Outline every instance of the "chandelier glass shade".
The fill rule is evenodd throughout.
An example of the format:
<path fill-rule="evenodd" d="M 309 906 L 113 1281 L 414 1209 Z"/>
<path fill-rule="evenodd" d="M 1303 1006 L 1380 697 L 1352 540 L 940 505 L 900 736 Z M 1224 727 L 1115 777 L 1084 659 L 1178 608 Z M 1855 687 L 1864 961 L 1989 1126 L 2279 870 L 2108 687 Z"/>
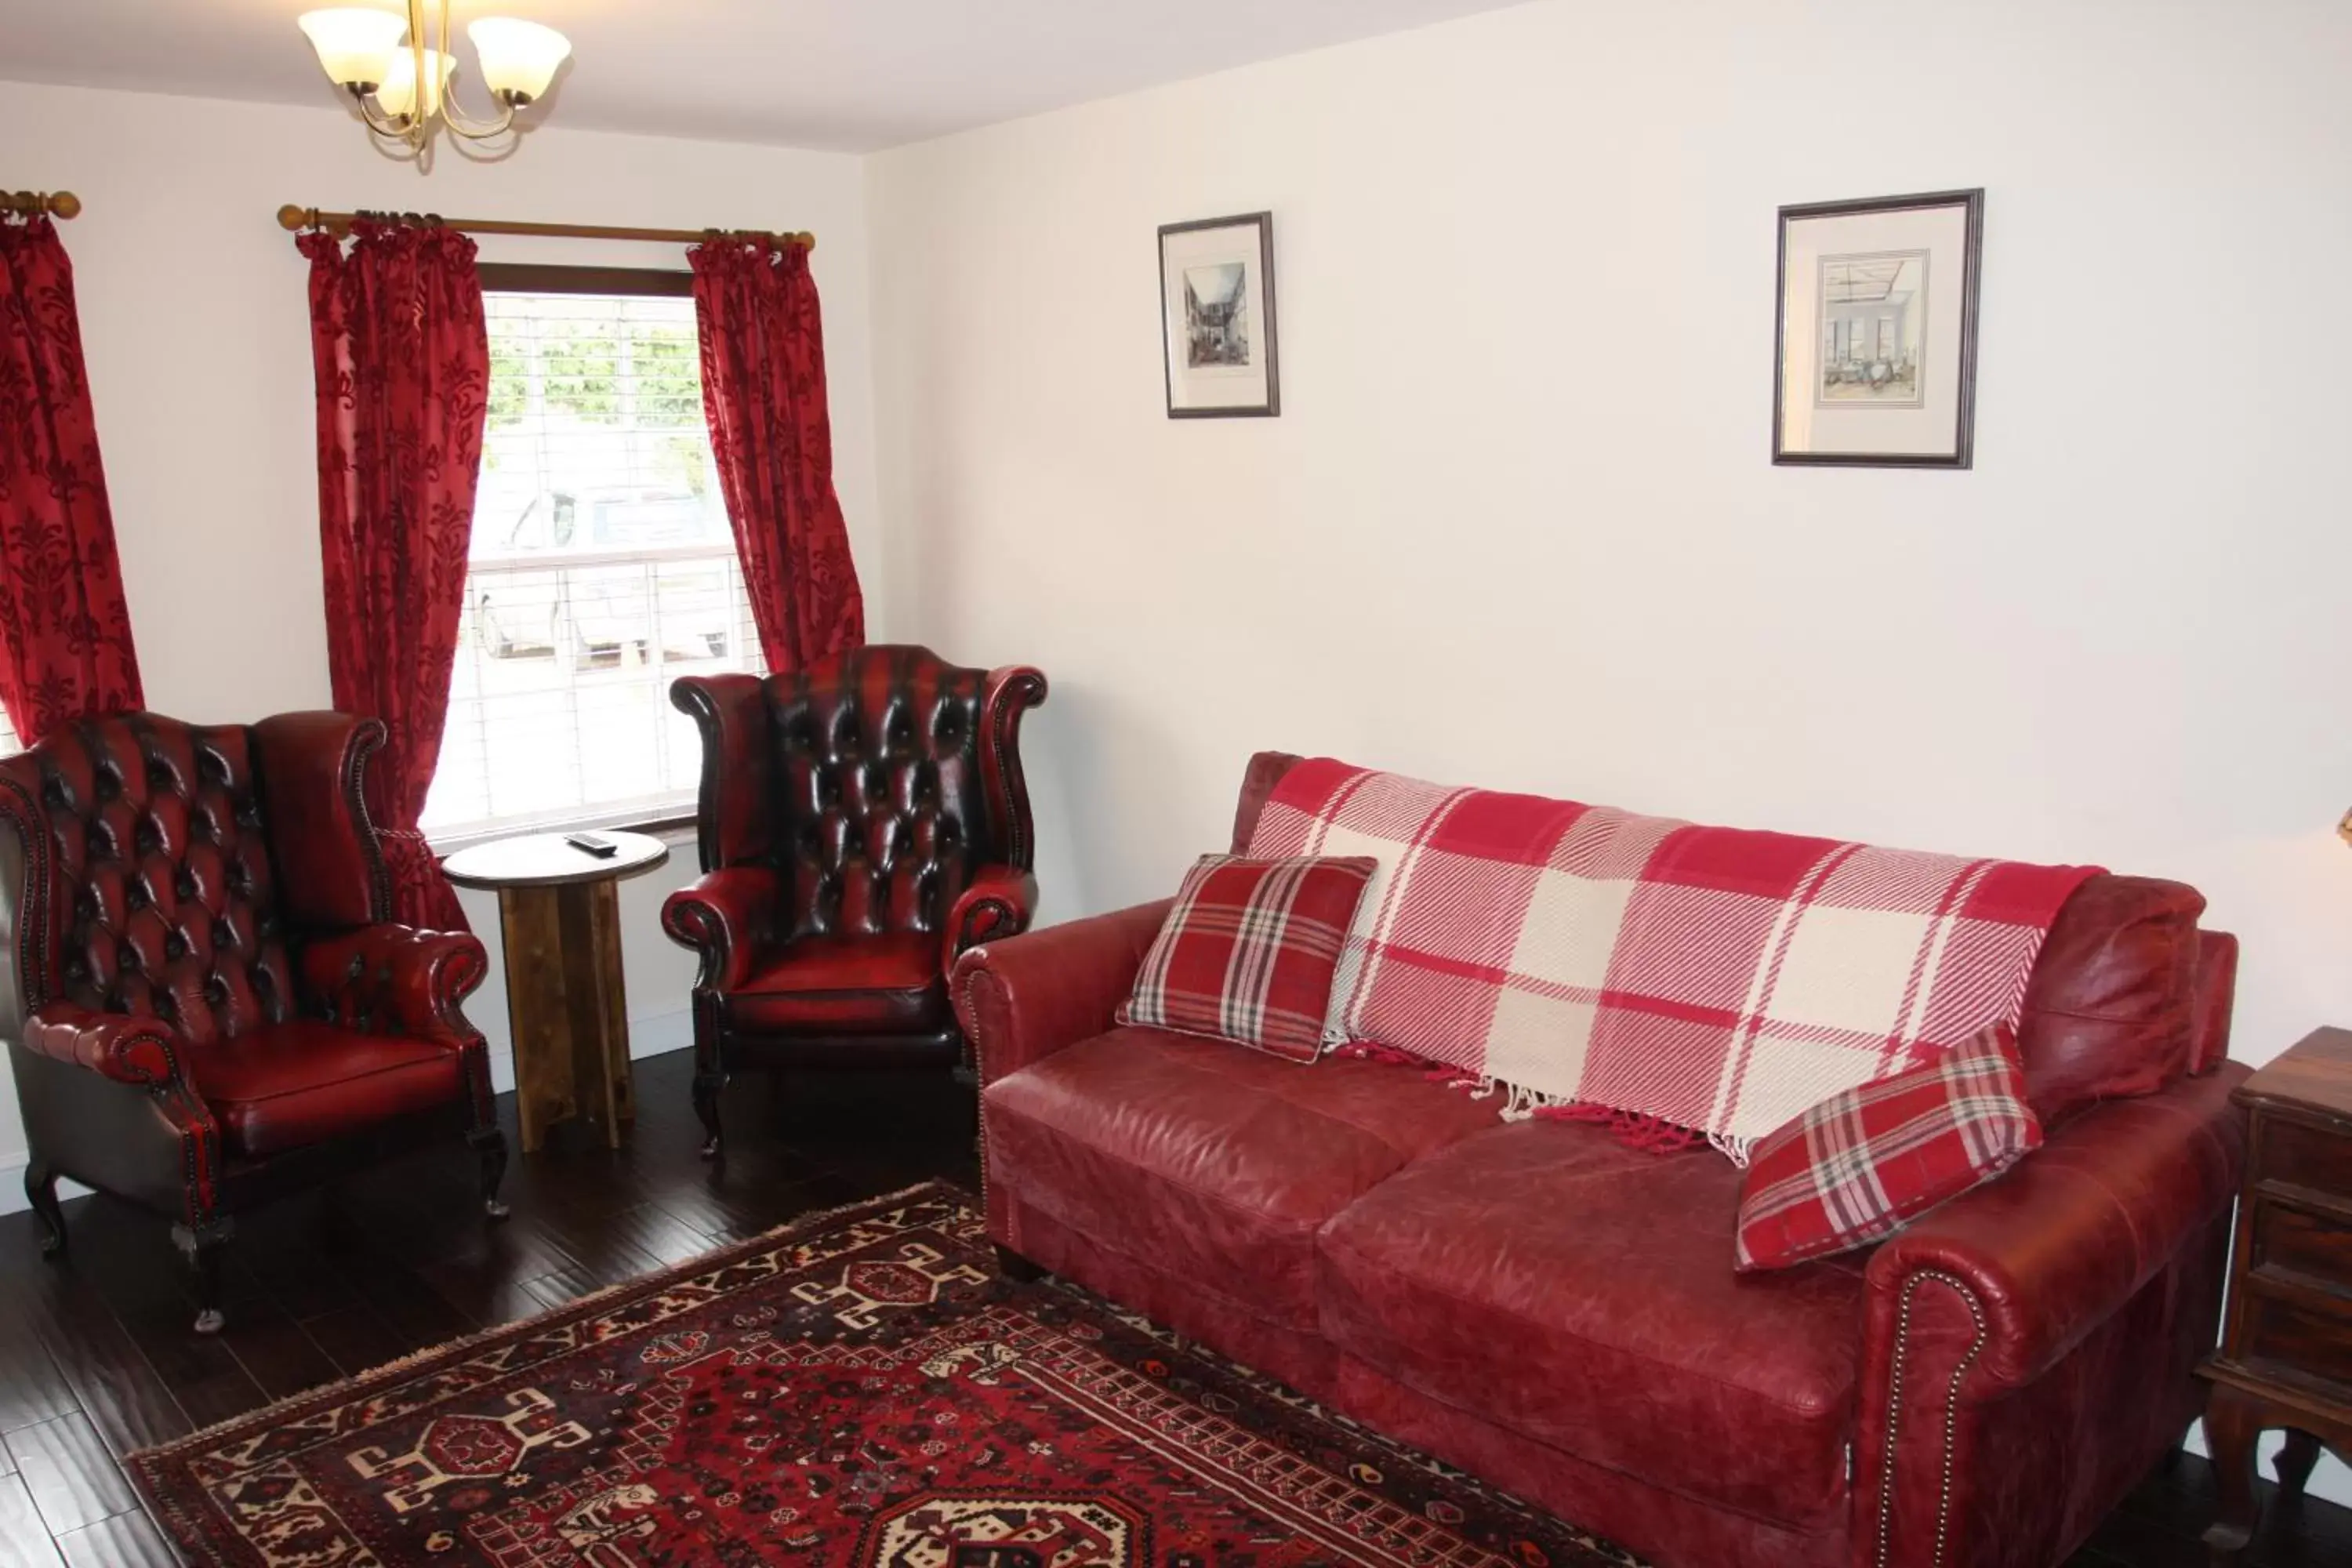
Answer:
<path fill-rule="evenodd" d="M 482 121 L 464 113 L 451 88 L 457 66 L 450 34 L 449 0 L 438 0 L 436 28 L 428 32 L 428 0 L 405 0 L 405 13 L 366 6 L 340 7 L 306 12 L 298 21 L 330 79 L 351 94 L 373 133 L 421 156 L 439 126 L 469 140 L 491 139 L 515 128 L 517 111 L 543 95 L 572 47 L 562 34 L 537 23 L 505 17 L 478 18 L 467 27 L 496 112 Z"/>

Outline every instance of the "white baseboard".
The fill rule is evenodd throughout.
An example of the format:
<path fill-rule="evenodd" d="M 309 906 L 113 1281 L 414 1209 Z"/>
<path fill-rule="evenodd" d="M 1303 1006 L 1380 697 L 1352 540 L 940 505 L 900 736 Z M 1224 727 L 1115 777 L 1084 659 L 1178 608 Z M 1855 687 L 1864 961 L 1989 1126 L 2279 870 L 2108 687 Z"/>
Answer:
<path fill-rule="evenodd" d="M 30 1207 L 23 1188 L 23 1173 L 29 1162 L 28 1156 L 18 1155 L 0 1163 L 0 1215 L 22 1212 Z M 86 1195 L 92 1190 L 68 1179 L 59 1179 L 57 1190 L 61 1200 Z"/>
<path fill-rule="evenodd" d="M 690 1047 L 692 1043 L 691 1009 L 681 1008 L 634 1017 L 629 1021 L 631 1059 L 637 1059 Z M 29 1157 L 21 1154 L 0 1161 L 0 1215 L 20 1212 L 30 1206 L 24 1194 L 22 1177 Z M 510 1050 L 495 1045 L 490 1049 L 490 1068 L 494 1089 L 501 1094 L 514 1089 L 514 1072 Z M 59 1180 L 58 1192 L 61 1199 L 85 1195 L 91 1190 L 69 1180 Z"/>
<path fill-rule="evenodd" d="M 2352 1469 L 2324 1449 L 2307 1484 L 2308 1493 L 2344 1506 L 2352 1507 Z M 2259 1468 L 2263 1479 L 2275 1480 L 2274 1460 L 2285 1439 L 2283 1432 L 2265 1432 L 2258 1444 Z M 2184 1446 L 2192 1453 L 2210 1458 L 2201 1420 L 2191 1428 Z"/>

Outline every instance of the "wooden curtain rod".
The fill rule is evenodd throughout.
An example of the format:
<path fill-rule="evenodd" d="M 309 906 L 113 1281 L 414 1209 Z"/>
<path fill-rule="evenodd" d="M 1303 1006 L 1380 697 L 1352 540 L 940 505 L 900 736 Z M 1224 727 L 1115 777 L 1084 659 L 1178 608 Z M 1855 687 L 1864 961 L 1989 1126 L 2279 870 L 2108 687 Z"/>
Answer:
<path fill-rule="evenodd" d="M 0 212 L 16 213 L 29 216 L 47 215 L 62 220 L 69 220 L 79 216 L 82 209 L 80 199 L 71 192 L 62 191 L 48 193 L 25 191 L 21 192 L 0 192 Z"/>
<path fill-rule="evenodd" d="M 278 208 L 278 222 L 289 232 L 319 227 L 339 237 L 346 236 L 354 219 L 367 216 L 380 221 L 430 223 L 465 233 L 686 244 L 695 244 L 715 238 L 763 238 L 813 249 L 815 237 L 807 231 L 774 233 L 720 229 L 689 230 L 617 226 L 565 225 L 503 220 L 446 219 L 434 215 L 328 211 L 289 204 Z"/>

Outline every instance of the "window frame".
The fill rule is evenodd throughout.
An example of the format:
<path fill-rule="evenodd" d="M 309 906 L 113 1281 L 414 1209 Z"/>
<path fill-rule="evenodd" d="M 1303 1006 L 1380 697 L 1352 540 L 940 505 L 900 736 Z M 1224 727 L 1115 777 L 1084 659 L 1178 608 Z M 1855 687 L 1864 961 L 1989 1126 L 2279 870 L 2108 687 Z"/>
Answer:
<path fill-rule="evenodd" d="M 652 298 L 692 298 L 694 275 L 687 269 L 558 264 L 479 262 L 477 267 L 482 293 L 566 294 Z M 613 822 L 607 814 L 586 809 L 571 818 L 426 835 L 433 849 L 443 856 L 473 845 L 529 835 L 571 831 L 591 825 L 600 829 L 668 836 L 698 827 L 698 808 Z"/>

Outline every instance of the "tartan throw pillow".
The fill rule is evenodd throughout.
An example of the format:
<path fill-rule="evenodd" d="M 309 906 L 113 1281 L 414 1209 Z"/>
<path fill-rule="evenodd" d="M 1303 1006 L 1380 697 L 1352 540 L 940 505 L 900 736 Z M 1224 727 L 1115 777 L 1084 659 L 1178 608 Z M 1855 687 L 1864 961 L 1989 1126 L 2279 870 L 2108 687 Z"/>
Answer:
<path fill-rule="evenodd" d="M 1226 1039 L 1293 1060 L 1311 1063 L 1321 1050 L 1323 1022 L 1342 944 L 1376 864 L 1368 857 L 1260 858 L 1204 855 L 1188 872 L 1162 927 L 1142 960 L 1132 994 L 1117 1014 L 1118 1022 Z"/>
<path fill-rule="evenodd" d="M 1758 1142 L 1742 1183 L 1737 1226 L 1737 1267 L 1742 1272 L 1780 1268 L 1877 1242 L 1939 1204 L 1995 1178 L 2042 1142 L 2041 1123 L 2026 1101 L 2023 1070 L 2013 1031 L 2005 1024 L 1984 1030 L 1930 1062 L 1829 1098 Z"/>

